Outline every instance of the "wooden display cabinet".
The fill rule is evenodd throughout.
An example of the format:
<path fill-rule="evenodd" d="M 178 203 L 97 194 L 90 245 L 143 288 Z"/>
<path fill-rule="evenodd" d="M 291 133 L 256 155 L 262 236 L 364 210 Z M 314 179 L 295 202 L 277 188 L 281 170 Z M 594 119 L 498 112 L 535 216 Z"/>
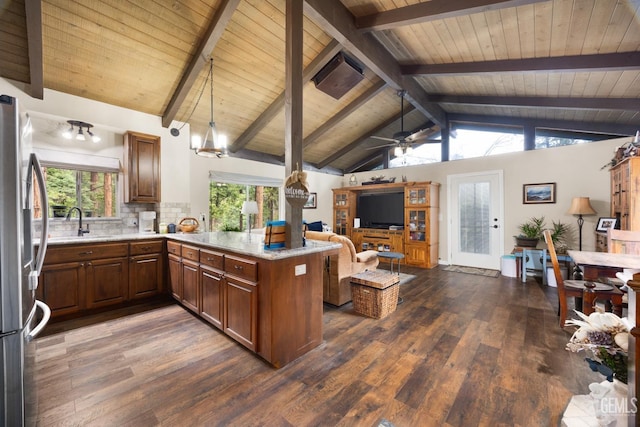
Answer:
<path fill-rule="evenodd" d="M 640 231 L 640 157 L 632 157 L 623 160 L 611 169 L 611 216 L 618 219 L 617 227 L 623 230 L 627 230 Z"/>
<path fill-rule="evenodd" d="M 333 189 L 333 195 L 334 205 L 333 232 L 340 235 L 350 236 L 353 228 L 353 222 L 355 214 L 356 204 L 355 194 L 351 191 L 338 189 Z"/>
<path fill-rule="evenodd" d="M 334 232 L 351 238 L 357 251 L 370 249 L 384 251 L 403 253 L 405 257 L 403 262 L 409 265 L 427 268 L 432 268 L 438 265 L 438 243 L 439 183 L 428 182 L 408 182 L 375 184 L 334 189 Z M 356 202 L 358 194 L 362 192 L 396 192 L 404 190 L 404 230 L 386 230 L 362 228 L 353 228 L 353 222 L 356 215 Z"/>

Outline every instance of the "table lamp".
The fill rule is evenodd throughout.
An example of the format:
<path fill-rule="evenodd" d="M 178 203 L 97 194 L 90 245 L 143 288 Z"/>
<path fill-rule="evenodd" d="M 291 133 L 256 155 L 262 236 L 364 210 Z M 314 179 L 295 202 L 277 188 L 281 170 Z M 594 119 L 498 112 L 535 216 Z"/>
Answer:
<path fill-rule="evenodd" d="M 596 211 L 592 208 L 588 197 L 574 197 L 571 204 L 570 208 L 567 213 L 578 216 L 577 223 L 578 223 L 579 241 L 579 250 L 582 251 L 582 227 L 584 223 L 583 215 L 595 215 Z M 582 274 L 576 264 L 574 271 L 574 279 L 578 280 L 582 278 Z"/>
<path fill-rule="evenodd" d="M 243 214 L 248 216 L 249 228 L 248 226 L 249 231 L 249 235 L 251 232 L 251 225 L 252 223 L 251 218 L 251 214 L 257 214 L 259 213 L 258 206 L 256 201 L 244 201 L 242 205 L 241 212 Z"/>

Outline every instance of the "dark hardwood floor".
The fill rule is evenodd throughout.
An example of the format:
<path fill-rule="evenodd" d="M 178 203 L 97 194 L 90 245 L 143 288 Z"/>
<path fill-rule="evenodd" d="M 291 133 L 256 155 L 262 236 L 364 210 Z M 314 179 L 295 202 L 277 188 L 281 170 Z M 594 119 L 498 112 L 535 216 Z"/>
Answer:
<path fill-rule="evenodd" d="M 378 426 L 384 419 L 396 426 L 556 426 L 572 394 L 588 394 L 588 383 L 603 379 L 589 370 L 581 354 L 568 353 L 564 348 L 572 333 L 557 326 L 555 289 L 543 286 L 530 277 L 525 284 L 513 278 L 492 278 L 444 271 L 440 268 L 429 270 L 402 268 L 403 272 L 418 276 L 400 289 L 404 302 L 389 316 L 379 321 L 354 314 L 351 303 L 339 308 L 324 306 L 324 344 L 278 371 L 214 328 L 174 304 L 160 304 L 105 313 L 91 318 L 49 325 L 46 335 L 38 339 L 39 426 L 336 426 Z"/>

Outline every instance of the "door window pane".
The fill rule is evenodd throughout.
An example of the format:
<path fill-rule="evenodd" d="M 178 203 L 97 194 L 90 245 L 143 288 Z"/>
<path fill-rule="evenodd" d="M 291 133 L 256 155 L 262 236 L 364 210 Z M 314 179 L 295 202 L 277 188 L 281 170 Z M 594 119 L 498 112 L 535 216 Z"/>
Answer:
<path fill-rule="evenodd" d="M 471 183 L 461 184 L 459 188 L 459 216 L 460 220 L 459 237 L 460 252 L 483 254 L 490 254 L 490 249 L 489 245 L 490 239 L 490 184 L 487 182 L 479 182 L 477 183 Z"/>

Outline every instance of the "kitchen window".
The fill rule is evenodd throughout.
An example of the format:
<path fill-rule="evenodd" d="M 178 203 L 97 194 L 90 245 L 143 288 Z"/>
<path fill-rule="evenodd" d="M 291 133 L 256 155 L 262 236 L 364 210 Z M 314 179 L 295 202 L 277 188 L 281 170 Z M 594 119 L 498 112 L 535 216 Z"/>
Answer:
<path fill-rule="evenodd" d="M 235 173 L 216 171 L 210 171 L 209 176 L 210 181 L 209 192 L 209 222 L 211 231 L 245 231 L 248 227 L 248 221 L 251 220 L 251 229 L 258 229 L 264 227 L 268 221 L 281 219 L 279 207 L 283 196 L 281 190 L 284 180 L 274 178 L 255 176 Z M 259 214 L 246 216 L 241 214 L 242 203 L 249 200 L 258 202 Z"/>
<path fill-rule="evenodd" d="M 111 218 L 117 216 L 117 202 L 118 174 L 114 172 L 97 171 L 43 166 L 49 204 L 52 218 L 65 217 L 70 208 L 75 206 L 81 208 L 84 216 L 89 217 Z"/>
<path fill-rule="evenodd" d="M 71 207 L 78 207 L 82 209 L 83 217 L 96 218 L 114 218 L 118 216 L 119 210 L 119 192 L 118 178 L 121 168 L 119 159 L 82 153 L 62 152 L 37 147 L 33 149 L 40 159 L 44 175 L 47 191 L 50 218 L 65 218 Z M 41 217 L 41 208 L 38 203 L 39 197 L 34 197 L 34 217 Z M 36 192 L 38 186 L 34 186 Z"/>

